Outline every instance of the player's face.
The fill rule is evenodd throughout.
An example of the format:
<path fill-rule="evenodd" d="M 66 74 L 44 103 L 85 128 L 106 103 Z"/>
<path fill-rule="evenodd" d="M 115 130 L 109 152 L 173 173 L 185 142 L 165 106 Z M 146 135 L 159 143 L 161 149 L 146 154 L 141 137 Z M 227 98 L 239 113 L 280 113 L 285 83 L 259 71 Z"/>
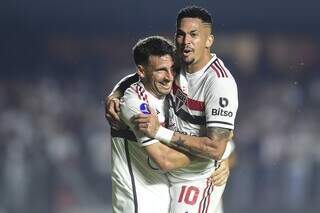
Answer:
<path fill-rule="evenodd" d="M 208 57 L 210 57 L 210 48 L 213 42 L 213 37 L 211 34 L 211 30 L 208 24 L 204 23 L 198 18 L 182 18 L 179 26 L 177 26 L 176 38 L 175 39 L 179 57 L 180 57 L 182 64 L 187 66 L 194 65 L 199 65 L 196 67 L 202 68 L 208 61 Z"/>
<path fill-rule="evenodd" d="M 174 77 L 174 63 L 171 56 L 169 55 L 165 55 L 163 56 L 150 56 L 149 59 L 149 63 L 148 65 L 144 67 L 144 72 L 143 76 L 139 75 L 144 79 L 143 81 L 147 90 L 157 97 L 159 98 L 164 96 L 165 95 L 169 94 L 169 93 L 171 89 Z"/>

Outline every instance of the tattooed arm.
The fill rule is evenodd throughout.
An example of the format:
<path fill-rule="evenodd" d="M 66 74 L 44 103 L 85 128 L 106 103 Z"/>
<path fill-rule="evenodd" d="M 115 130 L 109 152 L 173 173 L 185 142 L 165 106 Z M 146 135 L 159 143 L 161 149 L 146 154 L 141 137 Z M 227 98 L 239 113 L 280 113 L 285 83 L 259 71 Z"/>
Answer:
<path fill-rule="evenodd" d="M 167 129 L 160 126 L 156 113 L 153 109 L 149 108 L 151 114 L 138 114 L 132 117 L 132 121 L 135 125 L 137 130 L 141 131 L 147 136 L 151 138 L 156 138 L 163 143 L 179 150 L 185 151 L 189 153 L 198 157 L 204 158 L 208 158 L 216 160 L 220 160 L 225 150 L 227 142 L 231 139 L 233 135 L 233 131 L 225 128 L 215 127 L 207 127 L 207 136 L 203 137 L 192 136 L 179 133 L 180 132 L 174 132 L 169 142 L 167 142 L 156 137 L 156 133 L 158 132 L 159 128 Z M 167 132 L 169 136 L 171 132 Z"/>
<path fill-rule="evenodd" d="M 208 127 L 207 130 L 207 137 L 199 137 L 186 135 L 176 132 L 174 132 L 173 136 L 169 145 L 178 149 L 186 151 L 196 156 L 218 160 L 220 160 L 225 150 L 227 143 L 233 136 L 233 131 L 224 128 L 214 127 Z"/>

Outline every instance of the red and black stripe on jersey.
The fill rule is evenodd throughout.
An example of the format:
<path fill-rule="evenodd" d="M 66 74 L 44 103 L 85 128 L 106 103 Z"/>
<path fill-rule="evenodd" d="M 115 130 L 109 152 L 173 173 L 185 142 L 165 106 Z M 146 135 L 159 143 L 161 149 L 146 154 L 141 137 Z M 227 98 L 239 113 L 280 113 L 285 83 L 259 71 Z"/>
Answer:
<path fill-rule="evenodd" d="M 137 94 L 139 99 L 144 101 L 148 103 L 148 97 L 146 93 L 145 92 L 145 88 L 138 84 L 136 84 L 135 91 Z"/>
<path fill-rule="evenodd" d="M 228 76 L 227 72 L 221 64 L 218 58 L 217 59 L 213 61 L 209 67 L 211 67 L 214 71 L 218 78 L 222 77 L 223 78 L 228 78 Z"/>

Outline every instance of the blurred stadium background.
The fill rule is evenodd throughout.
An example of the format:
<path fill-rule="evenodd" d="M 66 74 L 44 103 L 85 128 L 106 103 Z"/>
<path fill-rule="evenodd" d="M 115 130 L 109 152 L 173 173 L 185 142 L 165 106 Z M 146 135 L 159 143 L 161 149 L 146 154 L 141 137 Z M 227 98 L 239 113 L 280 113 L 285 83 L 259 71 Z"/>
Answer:
<path fill-rule="evenodd" d="M 106 213 L 111 212 L 110 145 L 109 127 L 104 118 L 103 98 L 120 78 L 134 71 L 131 48 L 138 39 L 149 35 L 158 34 L 172 38 L 175 28 L 175 17 L 178 10 L 193 1 L 101 0 L 53 0 L 11 1 L 5 0 L 0 2 L 0 139 L 0 213 Z M 247 212 L 306 212 L 315 213 L 320 211 L 320 127 L 319 123 L 320 113 L 320 7 L 317 1 L 277 0 L 263 1 L 245 0 L 240 2 L 230 1 L 200 1 L 196 4 L 206 7 L 214 16 L 216 41 L 214 51 L 223 59 L 238 81 L 240 104 L 237 120 L 236 141 L 237 164 L 231 175 L 224 197 L 226 213 Z"/>

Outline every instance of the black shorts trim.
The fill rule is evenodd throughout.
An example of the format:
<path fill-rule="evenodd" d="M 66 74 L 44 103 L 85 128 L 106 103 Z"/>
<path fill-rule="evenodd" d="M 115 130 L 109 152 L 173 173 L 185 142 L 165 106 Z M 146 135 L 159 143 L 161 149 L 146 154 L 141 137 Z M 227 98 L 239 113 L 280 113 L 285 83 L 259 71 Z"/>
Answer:
<path fill-rule="evenodd" d="M 134 213 L 138 213 L 138 203 L 137 198 L 136 187 L 135 183 L 134 176 L 131 163 L 130 154 L 128 144 L 129 142 L 126 138 L 125 140 L 125 150 L 127 162 L 129 172 L 131 180 L 132 188 L 133 197 L 134 201 Z"/>

